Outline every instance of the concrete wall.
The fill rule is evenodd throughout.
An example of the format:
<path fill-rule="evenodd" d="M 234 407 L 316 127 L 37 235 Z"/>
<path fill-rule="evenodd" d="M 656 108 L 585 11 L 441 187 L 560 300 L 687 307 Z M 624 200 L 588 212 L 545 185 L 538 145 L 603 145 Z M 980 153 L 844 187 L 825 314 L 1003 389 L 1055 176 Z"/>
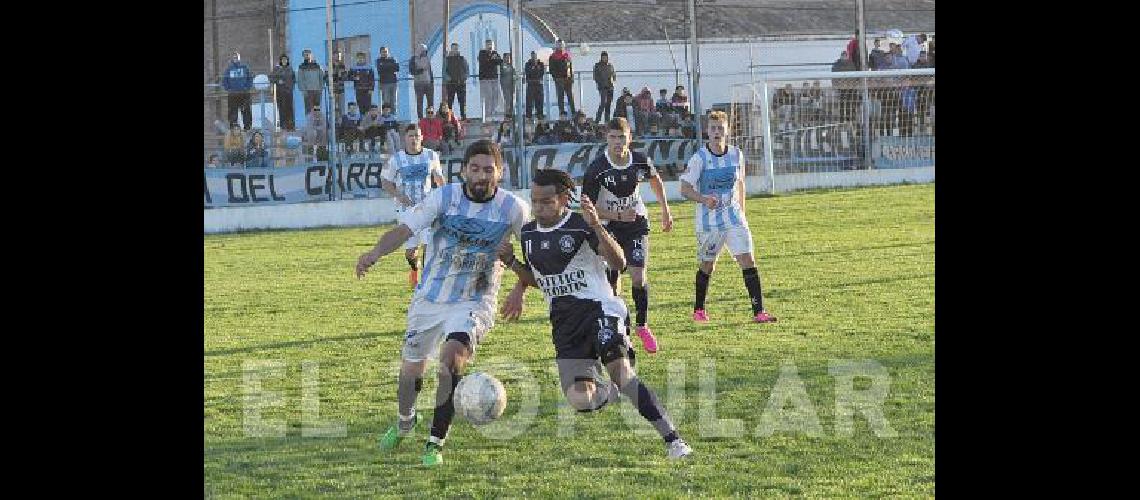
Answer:
<path fill-rule="evenodd" d="M 204 210 L 205 233 L 222 233 L 243 230 L 359 226 L 386 224 L 396 220 L 395 204 L 390 198 L 376 199 L 233 208 L 220 208 Z M 851 171 L 820 174 L 792 174 L 776 175 L 775 192 L 783 192 L 804 189 L 830 187 L 843 187 L 910 182 L 919 183 L 934 181 L 934 166 L 923 168 Z M 745 181 L 749 195 L 769 192 L 768 178 L 750 175 Z M 679 181 L 664 182 L 666 198 L 672 201 L 681 201 Z M 656 197 L 647 183 L 642 183 L 641 194 L 646 202 L 657 202 Z M 517 195 L 529 200 L 529 190 L 518 190 Z"/>

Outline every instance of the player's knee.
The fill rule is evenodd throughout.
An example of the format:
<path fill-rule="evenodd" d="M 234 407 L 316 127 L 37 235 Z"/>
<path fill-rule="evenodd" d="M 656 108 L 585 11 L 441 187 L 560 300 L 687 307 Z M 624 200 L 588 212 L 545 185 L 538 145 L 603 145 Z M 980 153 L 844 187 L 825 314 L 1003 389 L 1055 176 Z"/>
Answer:
<path fill-rule="evenodd" d="M 736 259 L 742 269 L 746 269 L 750 268 L 755 267 L 755 264 L 752 255 L 749 253 L 737 255 Z"/>
<path fill-rule="evenodd" d="M 702 261 L 699 266 L 702 272 L 706 274 L 711 274 L 715 269 L 715 261 Z"/>
<path fill-rule="evenodd" d="M 587 411 L 593 409 L 593 400 L 594 385 L 592 381 L 581 381 L 576 382 L 565 391 L 565 395 L 569 404 L 577 411 Z"/>

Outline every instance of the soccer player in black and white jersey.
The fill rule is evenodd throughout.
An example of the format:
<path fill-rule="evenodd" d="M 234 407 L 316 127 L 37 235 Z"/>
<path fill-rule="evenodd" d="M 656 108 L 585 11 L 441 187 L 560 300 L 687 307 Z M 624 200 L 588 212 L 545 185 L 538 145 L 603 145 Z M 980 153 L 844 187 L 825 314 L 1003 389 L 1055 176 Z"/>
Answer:
<path fill-rule="evenodd" d="M 621 269 L 625 263 L 622 249 L 602 223 L 593 204 L 587 196 L 581 199 L 581 215 L 567 208 L 575 182 L 562 170 L 538 170 L 531 187 L 532 213 L 536 219 L 522 226 L 520 239 L 524 260 L 518 262 L 508 239 L 499 248 L 499 259 L 518 275 L 521 283 L 541 289 L 548 304 L 552 330 L 552 337 L 562 390 L 571 406 L 582 413 L 597 410 L 616 398 L 615 389 L 630 399 L 644 418 L 651 423 L 665 441 L 667 458 L 676 459 L 688 456 L 692 450 L 680 437 L 670 418 L 651 390 L 639 379 L 630 362 L 633 351 L 628 335 L 628 310 L 624 301 L 614 296 L 606 275 L 606 268 Z M 599 384 L 598 359 L 603 363 L 612 383 Z"/>
<path fill-rule="evenodd" d="M 631 130 L 625 118 L 618 117 L 608 121 L 606 133 L 607 147 L 603 154 L 593 161 L 584 175 L 582 193 L 592 201 L 603 224 L 622 248 L 630 273 L 636 313 L 636 333 L 640 337 L 647 352 L 654 353 L 658 350 L 657 340 L 647 325 L 648 289 L 646 270 L 648 259 L 648 240 L 649 226 L 646 207 L 639 192 L 640 181 L 647 178 L 662 209 L 661 222 L 663 231 L 668 232 L 672 227 L 672 218 L 662 182 L 651 160 L 644 154 L 630 150 Z M 615 295 L 619 295 L 618 280 L 623 269 L 611 267 L 607 276 Z"/>

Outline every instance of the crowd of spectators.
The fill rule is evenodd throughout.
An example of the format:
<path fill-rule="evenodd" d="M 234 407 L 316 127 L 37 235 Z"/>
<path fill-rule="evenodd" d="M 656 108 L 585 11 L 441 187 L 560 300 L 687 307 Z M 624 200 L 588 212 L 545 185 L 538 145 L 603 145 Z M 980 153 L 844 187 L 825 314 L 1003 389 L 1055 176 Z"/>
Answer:
<path fill-rule="evenodd" d="M 328 159 L 327 144 L 331 126 L 335 127 L 337 147 L 346 154 L 392 152 L 401 147 L 400 121 L 393 112 L 398 104 L 398 78 L 402 63 L 385 47 L 381 47 L 379 57 L 370 64 L 364 52 L 355 53 L 352 66 L 345 65 L 343 51 L 335 50 L 330 74 L 316 60 L 312 49 L 302 50 L 303 61 L 294 72 L 288 55 L 282 55 L 270 75 L 280 119 L 280 126 L 286 134 L 298 134 L 304 154 L 318 161 Z M 620 73 L 604 50 L 593 66 L 593 79 L 600 103 L 592 117 L 576 106 L 574 95 L 574 59 L 563 40 L 556 41 L 553 54 L 544 62 L 532 50 L 522 73 L 525 98 L 524 141 L 529 144 L 604 142 L 604 124 L 612 117 L 625 117 L 631 122 L 635 139 L 693 137 L 694 119 L 686 89 L 681 84 L 671 89 L 659 89 L 656 100 L 650 87 L 644 85 L 636 96 L 625 86 L 615 101 L 614 92 Z M 441 102 L 436 107 L 433 74 L 425 45 L 418 45 L 418 53 L 406 61 L 406 70 L 414 84 L 416 116 L 424 134 L 424 145 L 448 154 L 467 137 L 468 118 L 466 92 L 468 79 L 477 77 L 480 88 L 479 108 L 485 127 L 481 129 L 502 143 L 513 143 L 515 135 L 513 109 L 516 76 L 510 53 L 499 53 L 490 39 L 478 55 L 476 75 L 470 75 L 467 59 L 459 52 L 459 43 L 451 43 L 443 65 Z M 252 74 L 236 50 L 221 84 L 228 95 L 228 127 L 225 133 L 222 163 L 231 166 L 270 165 L 262 135 L 244 137 L 251 128 L 250 98 Z M 553 80 L 558 118 L 547 120 L 543 81 L 547 74 Z M 293 115 L 294 93 L 300 91 L 304 104 L 304 123 L 299 129 Z M 331 76 L 331 114 L 321 108 Z M 356 99 L 346 102 L 345 85 L 351 83 Z M 250 153 L 257 139 L 257 155 Z"/>

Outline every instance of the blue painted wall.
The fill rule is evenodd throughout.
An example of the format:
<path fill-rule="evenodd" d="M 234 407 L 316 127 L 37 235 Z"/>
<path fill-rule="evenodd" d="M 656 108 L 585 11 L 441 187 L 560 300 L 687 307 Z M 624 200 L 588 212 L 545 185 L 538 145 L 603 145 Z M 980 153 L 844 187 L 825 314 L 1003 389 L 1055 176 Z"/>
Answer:
<path fill-rule="evenodd" d="M 401 65 L 399 77 L 407 77 L 407 60 L 411 54 L 409 47 L 408 4 L 406 0 L 381 0 L 362 3 L 351 0 L 334 1 L 334 38 L 344 38 L 366 35 L 370 36 L 370 55 L 373 68 L 381 46 L 387 46 L 390 53 Z M 295 70 L 302 60 L 302 50 L 311 47 L 318 62 L 326 71 L 332 55 L 327 53 L 326 28 L 326 2 L 322 0 L 295 0 L 289 2 L 288 37 L 288 54 Z M 409 102 L 414 97 L 410 81 L 402 82 L 398 90 L 399 107 L 396 111 L 401 121 L 409 119 L 409 110 L 414 114 Z M 298 127 L 304 126 L 303 99 L 299 92 L 294 97 L 295 114 Z M 355 102 L 355 95 L 349 82 L 346 86 L 346 102 Z M 353 55 L 345 54 L 346 65 L 350 67 L 354 62 Z M 379 102 L 378 87 L 373 93 L 373 102 Z"/>
<path fill-rule="evenodd" d="M 407 63 L 413 52 L 409 46 L 409 14 L 407 0 L 378 0 L 361 3 L 357 0 L 341 0 L 334 3 L 334 39 L 370 35 L 370 65 L 378 57 L 380 46 L 387 46 L 391 54 L 401 65 L 400 78 L 408 78 Z M 471 75 L 477 74 L 476 57 L 486 38 L 494 39 L 501 52 L 510 45 L 509 31 L 505 28 L 509 11 L 504 5 L 489 3 L 476 3 L 452 12 L 450 40 L 461 44 L 462 52 L 471 64 Z M 326 34 L 326 3 L 322 0 L 295 0 L 290 2 L 288 16 L 288 55 L 295 71 L 303 60 L 302 50 L 310 47 L 323 68 L 327 69 L 332 55 L 327 53 Z M 411 80 L 400 81 L 397 113 L 401 122 L 415 119 L 414 96 Z M 441 63 L 442 23 L 432 32 L 426 34 L 434 75 L 442 78 Z M 540 46 L 541 35 L 524 17 L 524 54 Z M 303 98 L 298 91 L 294 96 L 295 116 L 298 128 L 304 125 Z M 465 22 L 472 18 L 484 18 L 488 23 L 480 23 L 480 34 L 464 27 L 462 32 L 456 28 L 471 25 Z M 468 105 L 473 107 L 478 97 L 476 84 L 470 83 L 468 91 Z M 346 102 L 355 102 L 355 95 L 351 84 L 346 84 Z M 438 82 L 435 89 L 435 103 L 442 102 Z M 352 54 L 345 54 L 346 65 L 351 66 L 354 60 Z M 373 93 L 373 102 L 379 102 L 378 87 Z M 321 109 L 331 109 L 325 104 Z"/>

